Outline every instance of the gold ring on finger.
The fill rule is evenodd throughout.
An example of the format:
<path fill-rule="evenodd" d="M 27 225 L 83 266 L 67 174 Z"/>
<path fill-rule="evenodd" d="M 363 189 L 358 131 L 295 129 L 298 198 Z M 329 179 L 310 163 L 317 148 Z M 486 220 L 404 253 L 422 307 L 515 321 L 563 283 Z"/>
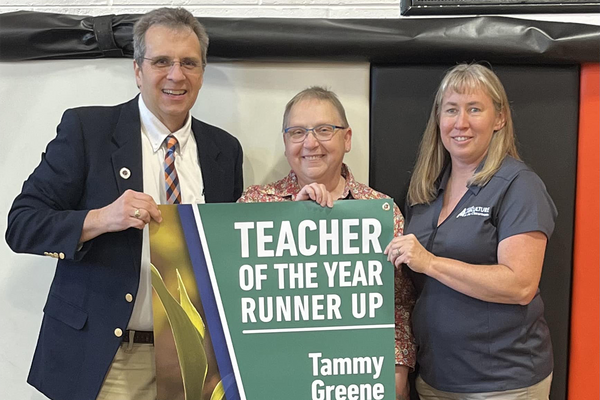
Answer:
<path fill-rule="evenodd" d="M 138 219 L 141 217 L 140 209 L 135 209 L 134 213 L 134 217 Z"/>

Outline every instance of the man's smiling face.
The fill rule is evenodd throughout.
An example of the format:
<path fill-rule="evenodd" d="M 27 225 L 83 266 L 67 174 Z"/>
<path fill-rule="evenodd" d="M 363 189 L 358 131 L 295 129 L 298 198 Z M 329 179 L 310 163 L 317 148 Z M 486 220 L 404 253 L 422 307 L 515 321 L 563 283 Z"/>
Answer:
<path fill-rule="evenodd" d="M 196 34 L 191 29 L 174 29 L 159 25 L 153 25 L 145 33 L 146 52 L 141 66 L 134 62 L 134 68 L 136 80 L 145 104 L 151 112 L 173 132 L 181 128 L 187 117 L 188 113 L 195 103 L 199 91 L 203 82 L 203 74 L 201 46 Z M 163 59 L 176 61 L 172 67 L 160 69 L 152 67 L 153 60 Z M 180 61 L 195 61 L 200 66 L 194 70 L 188 70 L 181 67 Z"/>

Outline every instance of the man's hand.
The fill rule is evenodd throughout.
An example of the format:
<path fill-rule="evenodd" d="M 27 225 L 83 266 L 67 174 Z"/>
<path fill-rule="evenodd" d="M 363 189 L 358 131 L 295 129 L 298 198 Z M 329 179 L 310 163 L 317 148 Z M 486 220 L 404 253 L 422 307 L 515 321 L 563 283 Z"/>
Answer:
<path fill-rule="evenodd" d="M 116 200 L 107 206 L 100 209 L 90 210 L 85 219 L 79 243 L 83 243 L 107 232 L 117 232 L 132 228 L 141 229 L 153 219 L 159 223 L 163 220 L 157 205 L 151 196 L 143 193 L 131 190 L 127 190 Z"/>
<path fill-rule="evenodd" d="M 316 183 L 311 183 L 311 184 L 304 186 L 296 196 L 295 195 L 294 201 L 299 201 L 312 200 L 314 201 L 323 207 L 328 206 L 326 207 L 332 208 L 333 206 L 334 199 L 331 193 L 326 189 L 325 185 Z"/>

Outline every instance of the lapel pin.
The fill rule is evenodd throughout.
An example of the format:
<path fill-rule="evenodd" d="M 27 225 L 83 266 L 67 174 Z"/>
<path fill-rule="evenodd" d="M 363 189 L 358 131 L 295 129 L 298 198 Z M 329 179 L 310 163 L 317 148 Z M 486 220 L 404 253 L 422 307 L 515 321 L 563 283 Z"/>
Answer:
<path fill-rule="evenodd" d="M 120 173 L 121 178 L 125 179 L 129 179 L 129 178 L 131 175 L 131 173 L 129 169 L 125 167 L 121 168 L 119 173 Z"/>

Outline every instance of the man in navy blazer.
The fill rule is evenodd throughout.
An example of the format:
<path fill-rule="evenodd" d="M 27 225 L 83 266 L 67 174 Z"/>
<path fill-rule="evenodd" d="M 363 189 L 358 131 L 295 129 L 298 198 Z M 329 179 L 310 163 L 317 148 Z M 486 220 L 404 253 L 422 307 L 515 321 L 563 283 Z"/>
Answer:
<path fill-rule="evenodd" d="M 158 9 L 143 16 L 134 27 L 134 72 L 141 95 L 126 103 L 112 107 L 86 107 L 66 110 L 58 128 L 56 138 L 49 143 L 40 163 L 24 184 L 9 213 L 6 241 L 14 251 L 50 256 L 59 259 L 45 308 L 41 330 L 28 381 L 51 399 L 63 400 L 122 399 L 148 399 L 156 397 L 152 353 L 141 361 L 151 378 L 141 377 L 142 383 L 135 383 L 137 376 L 127 374 L 132 362 L 127 359 L 117 368 L 117 359 L 137 350 L 131 344 L 140 343 L 140 348 L 153 350 L 151 335 L 139 335 L 129 330 L 134 318 L 139 326 L 144 326 L 143 317 L 131 317 L 135 309 L 146 309 L 146 325 L 151 294 L 148 277 L 149 261 L 145 260 L 147 225 L 151 220 L 162 221 L 157 203 L 164 202 L 166 188 L 151 184 L 163 178 L 162 162 L 166 150 L 157 138 L 176 136 L 179 141 L 175 161 L 176 169 L 181 169 L 180 180 L 183 199 L 203 199 L 207 202 L 235 202 L 242 192 L 242 149 L 237 139 L 220 129 L 190 117 L 190 112 L 202 84 L 208 39 L 203 28 L 190 13 L 182 9 Z M 193 151 L 192 157 L 184 158 L 185 151 Z M 124 392 L 117 388 L 122 382 L 127 387 Z M 119 375 L 115 369 L 125 369 L 125 375 Z"/>

